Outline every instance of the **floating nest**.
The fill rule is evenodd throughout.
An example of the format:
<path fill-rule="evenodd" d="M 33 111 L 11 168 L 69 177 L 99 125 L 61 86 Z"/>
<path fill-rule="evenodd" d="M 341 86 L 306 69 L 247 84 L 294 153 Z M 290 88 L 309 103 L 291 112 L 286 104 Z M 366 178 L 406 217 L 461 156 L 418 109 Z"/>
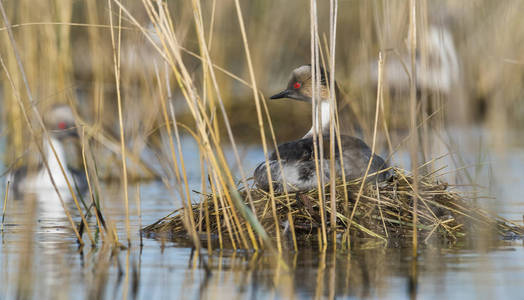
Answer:
<path fill-rule="evenodd" d="M 416 195 L 413 188 L 413 177 L 406 171 L 394 168 L 394 175 L 390 181 L 377 184 L 365 183 L 360 194 L 362 179 L 337 184 L 335 198 L 336 212 L 336 225 L 331 227 L 331 198 L 328 185 L 325 189 L 325 203 L 321 208 L 318 190 L 273 196 L 259 189 L 250 189 L 252 204 L 248 201 L 247 192 L 244 188 L 228 198 L 215 195 L 206 195 L 201 203 L 192 205 L 190 215 L 188 210 L 180 209 L 141 230 L 147 236 L 189 240 L 188 226 L 194 226 L 196 235 L 199 239 L 219 243 L 221 247 L 226 243 L 231 243 L 237 247 L 251 248 L 250 238 L 258 234 L 257 241 L 263 236 L 277 241 L 277 228 L 281 240 L 310 241 L 318 241 L 324 231 L 328 236 L 335 228 L 337 240 L 364 240 L 375 239 L 398 245 L 411 243 L 413 234 L 414 201 L 417 197 L 417 220 L 416 225 L 419 242 L 437 241 L 450 244 L 469 241 L 473 238 L 487 235 L 496 239 L 507 238 L 521 238 L 524 233 L 522 228 L 500 217 L 491 214 L 475 205 L 475 200 L 467 197 L 447 184 L 427 177 L 421 177 L 418 181 L 418 190 Z"/>

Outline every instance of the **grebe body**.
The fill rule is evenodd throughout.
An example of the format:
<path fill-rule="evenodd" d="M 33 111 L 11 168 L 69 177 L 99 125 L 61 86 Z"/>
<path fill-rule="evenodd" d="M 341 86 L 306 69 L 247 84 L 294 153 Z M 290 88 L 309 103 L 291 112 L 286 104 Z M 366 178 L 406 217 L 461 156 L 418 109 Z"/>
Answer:
<path fill-rule="evenodd" d="M 254 179 L 258 188 L 269 190 L 269 184 L 267 168 L 268 166 L 275 193 L 284 193 L 284 182 L 288 192 L 309 190 L 318 187 L 317 169 L 314 152 L 315 144 L 313 136 L 314 127 L 301 139 L 284 143 L 278 146 L 278 155 L 276 151 L 270 154 L 267 162 L 260 163 L 254 172 Z M 343 175 L 349 180 L 364 177 L 369 162 L 372 157 L 369 173 L 371 175 L 365 180 L 374 180 L 383 181 L 388 179 L 390 175 L 388 171 L 378 172 L 388 167 L 386 163 L 379 155 L 374 155 L 365 142 L 358 138 L 346 135 L 340 135 L 340 147 L 335 137 L 335 170 L 337 178 Z M 327 99 L 328 89 L 323 71 L 321 69 L 320 92 L 320 109 L 316 115 L 318 128 L 315 132 L 322 135 L 324 154 L 322 168 L 318 167 L 324 171 L 320 175 L 323 182 L 328 182 L 330 176 L 329 139 L 329 117 L 330 105 Z M 285 90 L 271 97 L 271 99 L 289 98 L 307 102 L 311 101 L 311 91 L 312 83 L 310 66 L 301 66 L 293 71 L 291 78 Z M 280 156 L 280 163 L 277 156 Z"/>
<path fill-rule="evenodd" d="M 57 105 L 51 109 L 49 113 L 44 119 L 48 130 L 49 138 L 43 137 L 42 148 L 49 170 L 49 172 L 42 161 L 37 166 L 23 166 L 14 170 L 9 174 L 7 179 L 11 184 L 14 197 L 17 199 L 30 194 L 37 195 L 37 199 L 47 202 L 58 201 L 56 195 L 55 186 L 65 199 L 69 198 L 69 188 L 66 180 L 66 176 L 74 191 L 82 193 L 86 191 L 87 187 L 87 182 L 85 174 L 81 171 L 68 166 L 66 154 L 63 143 L 66 138 L 79 138 L 75 126 L 73 114 L 70 108 L 64 105 Z M 60 165 L 64 168 L 64 172 L 62 172 Z M 53 147 L 56 153 L 56 157 L 53 151 Z"/>

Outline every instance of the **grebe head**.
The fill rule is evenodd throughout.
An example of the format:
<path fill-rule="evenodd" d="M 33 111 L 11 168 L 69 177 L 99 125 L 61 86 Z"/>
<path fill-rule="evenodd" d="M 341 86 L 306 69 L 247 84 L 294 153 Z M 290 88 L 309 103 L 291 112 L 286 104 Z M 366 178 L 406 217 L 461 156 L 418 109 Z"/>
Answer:
<path fill-rule="evenodd" d="M 281 92 L 270 97 L 272 99 L 288 98 L 302 101 L 311 102 L 313 93 L 312 87 L 313 85 L 312 70 L 311 65 L 303 65 L 293 70 L 291 77 L 285 90 L 281 91 Z M 324 71 L 324 69 L 320 66 L 320 92 L 319 90 L 320 100 L 327 100 L 329 97 L 329 89 L 326 78 L 329 78 L 329 74 Z"/>
<path fill-rule="evenodd" d="M 45 116 L 44 121 L 48 129 L 50 134 L 54 137 L 60 140 L 69 137 L 78 137 L 78 133 L 77 133 L 74 114 L 69 106 L 62 104 L 58 104 L 53 106 Z"/>

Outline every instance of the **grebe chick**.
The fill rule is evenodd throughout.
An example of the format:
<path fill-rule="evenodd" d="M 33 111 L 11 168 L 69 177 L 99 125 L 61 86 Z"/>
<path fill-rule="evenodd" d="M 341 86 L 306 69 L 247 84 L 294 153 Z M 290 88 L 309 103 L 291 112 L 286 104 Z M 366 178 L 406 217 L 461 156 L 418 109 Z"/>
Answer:
<path fill-rule="evenodd" d="M 278 146 L 278 150 L 281 160 L 282 170 L 278 161 L 276 152 L 271 153 L 268 161 L 275 194 L 284 192 L 284 181 L 286 182 L 288 192 L 293 192 L 309 190 L 317 187 L 317 180 L 314 156 L 313 128 L 301 139 L 284 143 Z M 358 138 L 346 135 L 340 135 L 344 172 L 348 180 L 359 178 L 365 175 L 366 169 L 373 152 L 363 141 Z M 288 98 L 308 102 L 312 102 L 312 79 L 311 66 L 305 65 L 294 69 L 286 89 L 279 93 L 270 97 L 270 99 Z M 321 69 L 320 92 L 320 112 L 322 124 L 320 124 L 319 114 L 316 114 L 318 128 L 316 132 L 323 135 L 324 149 L 323 170 L 323 181 L 327 183 L 330 177 L 329 156 L 329 123 L 330 105 L 328 99 L 329 91 L 324 73 Z M 269 191 L 269 182 L 267 177 L 266 162 L 261 162 L 254 172 L 254 179 L 258 188 Z M 372 174 L 388 167 L 385 162 L 379 155 L 374 155 L 369 173 Z M 341 159 L 338 143 L 335 139 L 335 169 L 337 178 L 342 176 Z M 384 171 L 376 176 L 369 176 L 368 180 L 386 181 L 390 176 L 389 172 Z"/>

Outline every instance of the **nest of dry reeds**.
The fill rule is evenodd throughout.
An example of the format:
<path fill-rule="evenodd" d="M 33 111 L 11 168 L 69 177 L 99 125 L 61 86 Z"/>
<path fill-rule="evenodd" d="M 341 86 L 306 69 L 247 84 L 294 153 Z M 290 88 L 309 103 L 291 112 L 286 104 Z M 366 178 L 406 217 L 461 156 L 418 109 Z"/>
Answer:
<path fill-rule="evenodd" d="M 329 187 L 325 188 L 325 204 L 321 206 L 318 190 L 271 197 L 267 192 L 256 189 L 250 189 L 253 206 L 249 203 L 246 190 L 239 191 L 241 201 L 231 204 L 217 195 L 207 195 L 201 203 L 192 205 L 192 210 L 189 214 L 193 219 L 193 223 L 184 218 L 189 210 L 180 209 L 144 228 L 143 233 L 150 236 L 161 236 L 176 239 L 189 237 L 186 224 L 193 224 L 200 238 L 224 241 L 247 245 L 251 227 L 263 228 L 268 237 L 275 239 L 286 234 L 299 241 L 319 238 L 322 230 L 329 232 L 335 228 L 338 237 L 365 238 L 374 238 L 397 243 L 410 242 L 413 235 L 414 200 L 417 196 L 417 220 L 416 224 L 418 239 L 425 242 L 436 239 L 441 242 L 452 243 L 463 241 L 480 233 L 498 237 L 515 237 L 524 234 L 522 228 L 500 217 L 493 215 L 474 205 L 474 201 L 455 191 L 448 184 L 433 180 L 428 177 L 419 177 L 416 195 L 413 186 L 413 177 L 403 170 L 394 169 L 394 175 L 390 181 L 377 184 L 365 183 L 360 194 L 362 179 L 336 185 L 336 226 L 331 226 L 331 207 Z M 246 214 L 243 210 L 253 211 L 253 207 L 255 212 Z"/>

